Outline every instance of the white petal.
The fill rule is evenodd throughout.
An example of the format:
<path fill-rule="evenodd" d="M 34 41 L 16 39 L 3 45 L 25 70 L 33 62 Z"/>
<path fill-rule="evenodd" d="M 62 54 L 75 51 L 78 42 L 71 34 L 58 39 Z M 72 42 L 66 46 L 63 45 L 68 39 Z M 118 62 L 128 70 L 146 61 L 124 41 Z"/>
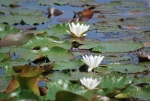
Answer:
<path fill-rule="evenodd" d="M 92 71 L 93 67 L 88 67 L 88 72 Z"/>
<path fill-rule="evenodd" d="M 84 78 L 80 79 L 81 84 L 88 88 L 89 89 L 93 89 L 101 82 L 99 81 L 95 78 L 96 79 L 92 79 L 92 77 L 90 78 Z"/>

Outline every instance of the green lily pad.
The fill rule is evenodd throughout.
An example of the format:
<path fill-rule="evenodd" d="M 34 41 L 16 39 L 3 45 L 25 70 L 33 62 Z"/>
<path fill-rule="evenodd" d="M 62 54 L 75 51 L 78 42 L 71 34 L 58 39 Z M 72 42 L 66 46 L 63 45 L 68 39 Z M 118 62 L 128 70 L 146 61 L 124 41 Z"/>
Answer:
<path fill-rule="evenodd" d="M 51 69 L 55 70 L 59 70 L 70 69 L 79 69 L 80 66 L 84 64 L 81 60 L 74 60 L 72 61 L 66 61 L 56 62 L 52 65 L 55 67 Z"/>
<path fill-rule="evenodd" d="M 72 79 L 76 80 L 81 79 L 85 77 L 88 78 L 92 77 L 95 78 L 99 77 L 99 75 L 95 73 L 91 72 L 82 72 L 82 73 L 78 71 L 74 72 L 70 72 L 70 73 L 72 77 Z"/>
<path fill-rule="evenodd" d="M 127 85 L 131 83 L 132 81 L 125 77 L 121 76 L 112 76 L 114 77 L 110 76 L 105 76 L 107 77 L 101 78 L 101 81 L 99 85 L 100 87 L 104 89 L 101 89 L 98 91 L 98 94 L 103 95 L 111 96 L 109 97 L 116 96 L 114 95 L 118 92 L 116 91 L 120 92 L 120 90 L 125 88 L 126 86 Z"/>
<path fill-rule="evenodd" d="M 6 66 L 16 66 L 28 64 L 30 63 L 30 61 L 22 58 L 17 58 L 13 59 L 13 58 L 6 61 L 0 63 L 0 65 L 1 67 Z"/>
<path fill-rule="evenodd" d="M 54 5 L 55 4 L 60 5 L 64 5 L 68 4 L 69 1 L 67 0 L 50 0 L 52 1 L 46 0 L 40 0 L 36 1 L 37 4 L 44 5 Z"/>
<path fill-rule="evenodd" d="M 6 96 L 6 94 L 4 93 L 0 93 L 0 100 L 4 99 Z"/>
<path fill-rule="evenodd" d="M 30 9 L 12 9 L 11 12 L 11 14 L 16 15 L 30 16 L 39 16 L 45 14 L 43 11 Z"/>
<path fill-rule="evenodd" d="M 133 26 L 137 26 L 138 24 L 138 27 L 144 27 L 149 28 L 150 24 L 146 22 L 149 22 L 150 20 L 149 16 L 144 16 L 142 17 L 137 17 L 133 19 L 128 19 L 121 25 L 129 26 L 127 25 Z"/>
<path fill-rule="evenodd" d="M 36 77 L 24 77 L 18 76 L 17 79 L 19 83 L 21 89 L 28 89 L 34 92 L 35 94 L 40 95 L 40 92 L 38 88 L 38 78 Z"/>
<path fill-rule="evenodd" d="M 43 54 L 46 55 L 47 55 L 47 56 L 50 60 L 51 61 L 61 61 L 73 59 L 74 57 L 72 53 L 65 49 L 57 46 L 52 47 L 50 50 L 44 52 Z M 62 59 L 62 57 L 63 57 L 63 58 Z"/>
<path fill-rule="evenodd" d="M 65 80 L 72 80 L 71 76 L 72 75 L 61 72 L 55 72 L 57 73 L 53 73 L 46 76 L 48 79 L 55 80 L 60 80 L 58 79 Z"/>
<path fill-rule="evenodd" d="M 66 49 L 71 49 L 71 43 L 68 41 L 64 41 L 60 39 L 59 38 L 54 36 L 42 37 L 36 37 L 38 36 L 34 37 L 27 42 L 23 47 L 24 47 L 28 48 L 33 49 L 38 46 L 41 50 L 41 51 L 45 51 L 43 50 L 47 48 L 48 49 L 49 49 L 53 47 L 54 46 L 58 46 L 62 47 Z"/>
<path fill-rule="evenodd" d="M 35 93 L 30 90 L 26 89 L 19 89 L 21 88 L 17 89 L 13 92 L 8 95 L 9 100 L 10 99 L 16 96 L 18 98 L 14 99 L 19 101 L 20 100 L 25 100 L 36 101 L 40 101 L 39 96 L 35 94 Z"/>
<path fill-rule="evenodd" d="M 0 24 L 0 34 L 1 32 L 0 37 L 2 38 L 7 35 L 9 34 L 13 34 L 19 32 L 20 32 L 20 30 L 14 27 L 8 25 Z"/>
<path fill-rule="evenodd" d="M 138 2 L 130 1 L 121 1 L 121 5 L 117 5 L 119 6 L 128 8 L 132 7 L 145 6 L 147 4 L 145 2 L 141 2 L 137 1 Z"/>
<path fill-rule="evenodd" d="M 3 67 L 4 70 L 4 74 L 8 76 L 11 76 L 15 74 L 15 72 L 12 67 L 13 66 L 8 65 Z"/>
<path fill-rule="evenodd" d="M 0 53 L 0 61 L 1 61 L 5 58 L 7 54 L 5 53 Z"/>
<path fill-rule="evenodd" d="M 130 8 L 131 13 L 133 11 L 137 11 L 137 13 L 140 12 L 149 12 L 150 8 L 147 8 L 143 7 L 145 8 L 139 7 L 141 8 L 137 7 L 139 8 Z"/>
<path fill-rule="evenodd" d="M 5 22 L 11 24 L 17 24 L 15 23 L 20 24 L 21 22 L 22 21 L 23 21 L 27 24 L 40 24 L 46 22 L 50 21 L 49 20 L 49 18 L 42 16 L 37 16 L 25 15 L 27 16 L 23 15 L 11 15 L 9 16 L 0 16 L 0 23 L 4 23 Z"/>
<path fill-rule="evenodd" d="M 117 7 L 115 6 L 121 5 L 121 2 L 119 1 L 113 1 L 113 2 L 106 4 L 98 6 L 93 10 L 98 11 L 102 14 L 112 14 L 119 13 L 123 12 L 123 10 L 115 8 Z"/>
<path fill-rule="evenodd" d="M 56 93 L 56 101 L 71 101 L 69 100 L 78 101 L 90 101 L 84 97 L 77 94 L 71 93 L 73 92 L 64 91 L 60 91 Z"/>
<path fill-rule="evenodd" d="M 8 76 L 0 76 L 0 82 L 1 80 L 0 85 L 0 92 L 4 92 L 9 84 L 9 83 L 12 79 L 12 77 Z"/>
<path fill-rule="evenodd" d="M 129 64 L 124 64 L 126 65 L 120 64 L 111 64 L 107 65 L 108 69 L 107 67 L 105 71 L 115 71 L 123 73 L 135 73 L 142 72 L 148 69 L 149 68 L 147 68 L 144 66 Z M 94 71 L 102 71 L 100 70 L 104 68 L 95 68 Z"/>
<path fill-rule="evenodd" d="M 11 1 L 13 0 L 2 1 L 4 0 L 0 1 L 0 4 L 7 6 L 9 6 L 11 4 L 18 4 L 20 2 L 24 2 L 28 0 L 15 0 Z"/>
<path fill-rule="evenodd" d="M 116 62 L 125 61 L 132 60 L 132 57 L 130 56 L 122 56 L 118 57 L 120 56 L 116 57 L 108 57 L 110 56 L 104 58 L 105 61 Z"/>
<path fill-rule="evenodd" d="M 49 30 L 47 30 L 48 35 L 52 36 L 56 36 L 60 38 L 63 38 L 69 35 L 66 31 L 67 30 L 69 30 L 69 26 L 68 23 L 60 23 L 62 24 L 57 24 L 53 26 L 49 26 L 49 28 L 48 26 Z"/>
<path fill-rule="evenodd" d="M 141 100 L 145 100 L 145 101 L 150 99 L 149 92 L 150 94 L 150 87 L 148 86 L 139 87 L 137 86 L 131 86 L 126 89 L 121 93 L 115 96 L 116 99 L 121 99 L 125 96 L 122 95 L 126 95 L 125 94 L 129 96 L 130 97 L 139 98 Z"/>
<path fill-rule="evenodd" d="M 37 67 L 36 66 L 30 67 L 27 66 L 27 68 L 25 68 L 20 72 L 19 76 L 24 77 L 36 77 L 45 71 L 43 68 Z"/>
<path fill-rule="evenodd" d="M 146 66 L 135 65 L 131 64 L 126 65 L 116 64 L 111 64 L 107 66 L 109 67 L 108 68 L 112 69 L 112 70 L 124 73 L 133 73 L 144 72 L 142 71 L 149 69 L 144 67 Z"/>
<path fill-rule="evenodd" d="M 66 80 L 59 80 L 55 81 L 47 83 L 48 90 L 47 91 L 46 99 L 54 100 L 57 98 L 55 96 L 57 92 L 62 90 L 72 92 L 72 93 L 80 95 L 90 100 L 92 98 L 93 94 L 93 92 L 89 90 L 84 89 L 78 84 L 73 84 L 70 82 Z"/>
<path fill-rule="evenodd" d="M 139 88 L 139 89 L 136 93 L 132 95 L 133 97 L 138 98 L 142 100 L 149 100 L 150 98 L 149 93 L 150 95 L 150 87 L 145 86 L 141 88 Z"/>
<path fill-rule="evenodd" d="M 117 41 L 119 42 L 115 41 L 117 42 L 113 41 L 115 42 L 100 42 L 102 43 L 98 42 L 100 43 L 90 42 L 90 44 L 86 44 L 79 47 L 81 49 L 88 49 L 93 48 L 92 51 L 103 52 L 103 53 L 108 52 L 126 52 L 135 51 L 139 49 L 143 48 L 143 44 L 141 43 L 128 42 L 124 43 L 126 42 L 121 42 Z M 126 48 L 127 47 L 129 48 Z"/>
<path fill-rule="evenodd" d="M 132 81 L 133 80 L 129 80 L 129 79 L 125 77 L 122 77 L 118 76 L 120 77 L 114 76 L 115 77 L 107 76 L 103 78 L 101 78 L 101 81 L 99 85 L 103 88 L 111 88 L 116 87 L 121 88 L 125 86 L 126 84 L 130 84 Z"/>

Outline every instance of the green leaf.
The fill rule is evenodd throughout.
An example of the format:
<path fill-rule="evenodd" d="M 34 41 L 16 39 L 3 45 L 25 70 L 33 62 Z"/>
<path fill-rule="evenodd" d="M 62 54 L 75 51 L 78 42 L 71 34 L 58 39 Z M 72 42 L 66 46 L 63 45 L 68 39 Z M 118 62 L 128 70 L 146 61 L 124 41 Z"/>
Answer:
<path fill-rule="evenodd" d="M 92 51 L 103 52 L 126 52 L 135 51 L 139 49 L 143 48 L 143 44 L 141 43 L 128 42 L 124 43 L 126 42 L 103 42 L 105 43 L 101 43 L 99 46 L 106 48 L 103 50 L 102 51 L 100 47 L 100 51 L 99 48 L 95 47 L 94 46 Z M 126 48 L 127 47 L 129 48 Z"/>
<path fill-rule="evenodd" d="M 112 76 L 107 76 L 103 78 L 101 78 L 101 81 L 99 85 L 103 88 L 112 88 L 116 87 L 118 88 L 122 88 L 127 84 L 129 84 L 133 81 L 128 79 L 128 78 L 121 76 L 123 77 L 120 76 L 116 77 L 118 76 L 110 77 Z"/>
<path fill-rule="evenodd" d="M 28 89 L 34 92 L 35 94 L 40 95 L 40 93 L 38 85 L 38 78 L 36 77 L 25 77 L 17 76 L 17 79 L 19 83 L 21 89 Z"/>
<path fill-rule="evenodd" d="M 60 80 L 58 79 L 65 80 L 72 80 L 71 75 L 67 73 L 68 74 L 61 72 L 54 72 L 56 73 L 49 74 L 46 76 L 48 79 L 55 80 Z"/>
<path fill-rule="evenodd" d="M 4 53 L 0 53 L 0 61 L 1 61 L 5 58 L 6 54 Z"/>
<path fill-rule="evenodd" d="M 64 91 L 60 91 L 56 93 L 56 101 L 90 101 L 84 97 L 77 94 L 71 93 L 73 92 Z"/>
<path fill-rule="evenodd" d="M 95 10 L 97 10 L 101 12 L 103 14 L 111 14 L 120 13 L 124 11 L 120 9 L 117 9 L 116 6 L 121 5 L 121 2 L 119 1 L 114 1 L 109 3 L 108 3 L 103 6 L 101 6 L 101 5 L 96 7 Z"/>
<path fill-rule="evenodd" d="M 55 67 L 51 69 L 55 70 L 59 70 L 70 69 L 79 69 L 80 66 L 84 64 L 81 60 L 74 60 L 72 61 L 66 61 L 56 62 L 52 65 Z"/>
<path fill-rule="evenodd" d="M 14 23 L 20 24 L 21 22 L 22 21 L 23 21 L 27 24 L 41 24 L 42 23 L 50 21 L 49 20 L 49 18 L 43 16 L 39 16 L 33 15 L 35 16 L 29 15 L 11 15 L 9 16 L 0 16 L 0 23 L 2 23 L 6 22 L 10 24 L 16 24 Z"/>
<path fill-rule="evenodd" d="M 11 82 L 12 77 L 8 76 L 0 76 L 0 82 L 1 80 L 0 85 L 0 92 L 4 92 L 9 84 L 10 80 Z"/>
<path fill-rule="evenodd" d="M 44 55 L 48 55 L 47 56 L 50 60 L 51 61 L 61 61 L 73 59 L 74 57 L 72 53 L 65 49 L 57 46 L 54 46 L 56 47 L 52 47 L 49 51 L 43 53 Z M 62 57 L 63 57 L 63 58 L 62 59 Z"/>
<path fill-rule="evenodd" d="M 6 96 L 6 94 L 5 93 L 1 93 L 0 91 L 0 100 L 4 99 Z"/>
<path fill-rule="evenodd" d="M 121 7 L 130 8 L 131 7 L 132 9 L 132 7 L 145 6 L 147 4 L 145 2 L 141 2 L 137 1 L 138 2 L 130 1 L 121 1 L 121 6 L 120 4 Z"/>
<path fill-rule="evenodd" d="M 64 41 L 59 38 L 54 36 L 42 37 L 36 37 L 38 36 L 31 38 L 23 47 L 32 49 L 38 46 L 41 50 L 42 51 L 44 51 L 45 48 L 48 48 L 49 49 L 53 47 L 54 46 L 58 46 L 62 47 L 66 49 L 71 49 L 71 43 L 68 41 Z"/>
<path fill-rule="evenodd" d="M 105 53 L 108 52 L 126 52 L 135 51 L 139 49 L 143 48 L 143 44 L 142 43 L 128 42 L 113 41 L 111 42 L 87 42 L 83 45 L 79 46 L 80 49 L 89 49 L 93 48 L 92 51 L 101 52 Z M 129 48 L 126 48 L 127 47 Z"/>
<path fill-rule="evenodd" d="M 100 76 L 99 75 L 93 72 L 82 72 L 76 71 L 74 72 L 70 72 L 70 73 L 72 77 L 72 79 L 76 80 L 81 79 L 84 77 L 88 78 L 89 77 L 90 78 L 91 77 L 95 78 Z"/>
<path fill-rule="evenodd" d="M 12 66 L 13 67 L 14 66 L 25 65 L 30 63 L 30 61 L 22 58 L 12 58 L 8 60 L 3 62 L 0 62 L 0 66 L 2 67 L 7 66 L 8 67 Z"/>
<path fill-rule="evenodd" d="M 11 76 L 15 74 L 15 72 L 12 67 L 13 66 L 7 66 L 9 65 L 3 67 L 4 71 L 4 74 L 8 76 Z"/>
<path fill-rule="evenodd" d="M 0 33 L 1 33 L 0 36 L 2 38 L 5 36 L 9 34 L 13 34 L 19 32 L 20 32 L 20 30 L 12 26 L 8 25 L 4 25 L 0 24 L 0 30 L 1 28 Z"/>
<path fill-rule="evenodd" d="M 122 91 L 120 90 L 127 88 L 125 87 L 129 87 L 126 85 L 130 85 L 132 82 L 133 81 L 128 79 L 128 78 L 121 76 L 112 76 L 114 77 L 110 76 L 106 76 L 106 77 L 101 78 L 101 81 L 99 85 L 102 89 L 101 88 L 98 92 L 98 94 L 102 95 L 106 95 L 110 97 L 114 97 L 116 95 Z"/>
<path fill-rule="evenodd" d="M 37 4 L 44 5 L 48 5 L 48 6 L 56 4 L 59 5 L 64 5 L 68 3 L 70 1 L 66 0 L 50 0 L 52 1 L 44 0 L 40 0 L 36 1 Z"/>
<path fill-rule="evenodd" d="M 138 98 L 142 100 L 149 100 L 150 98 L 149 93 L 150 95 L 150 87 L 149 86 L 145 86 L 141 88 L 137 88 L 137 92 L 136 90 L 132 96 L 136 98 Z"/>
<path fill-rule="evenodd" d="M 39 75 L 44 72 L 44 69 L 39 67 L 34 66 L 36 67 L 32 66 L 34 67 L 30 67 L 26 66 L 29 68 L 25 68 L 20 72 L 19 76 L 26 77 L 35 77 Z"/>
<path fill-rule="evenodd" d="M 60 38 L 64 38 L 68 36 L 69 34 L 65 31 L 68 30 L 69 30 L 69 26 L 68 23 L 60 23 L 62 24 L 57 24 L 54 26 L 49 26 L 49 29 L 51 30 L 46 30 L 48 34 L 48 35 L 52 36 L 56 36 Z"/>
<path fill-rule="evenodd" d="M 47 91 L 46 99 L 55 100 L 56 98 L 56 96 L 55 96 L 57 92 L 62 90 L 67 91 L 69 91 L 75 94 L 76 94 L 80 95 L 90 100 L 91 99 L 93 95 L 93 91 L 84 89 L 82 88 L 81 87 L 79 84 L 73 84 L 66 80 L 57 80 L 59 81 L 55 81 L 47 83 L 48 90 Z"/>
<path fill-rule="evenodd" d="M 34 15 L 35 16 L 39 16 L 45 14 L 44 12 L 40 10 L 28 9 L 12 9 L 11 12 L 11 14 L 16 15 L 20 15 L 29 16 L 33 16 Z"/>
<path fill-rule="evenodd" d="M 150 95 L 149 97 L 150 91 L 150 87 L 148 86 L 139 87 L 137 86 L 131 86 L 126 89 L 121 93 L 115 96 L 116 99 L 120 99 L 124 97 L 124 96 L 121 95 L 127 95 L 131 97 L 138 98 L 141 100 L 144 100 L 145 101 L 150 99 Z"/>
<path fill-rule="evenodd" d="M 3 1 L 4 0 L 0 1 L 0 4 L 8 6 L 11 4 L 17 4 L 22 1 L 26 2 L 25 1 L 27 0 L 16 0 L 12 1 L 12 0 Z"/>
<path fill-rule="evenodd" d="M 112 71 L 116 71 L 124 73 L 133 73 L 144 72 L 142 71 L 149 69 L 144 66 L 137 65 L 129 64 L 124 65 L 120 64 L 109 64 L 108 67 L 108 69 L 111 69 Z"/>
<path fill-rule="evenodd" d="M 17 97 L 15 101 L 17 100 L 17 101 L 21 100 L 25 100 L 36 101 L 40 101 L 39 96 L 38 96 L 33 92 L 31 90 L 25 89 L 21 89 L 19 88 L 17 89 L 13 92 L 8 95 L 9 100 L 10 99 L 16 96 Z"/>

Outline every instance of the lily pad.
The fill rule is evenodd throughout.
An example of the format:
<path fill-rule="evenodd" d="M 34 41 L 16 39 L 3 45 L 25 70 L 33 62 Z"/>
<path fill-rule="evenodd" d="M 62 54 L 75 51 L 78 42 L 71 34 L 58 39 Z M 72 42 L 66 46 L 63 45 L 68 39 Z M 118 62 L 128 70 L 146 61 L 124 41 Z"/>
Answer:
<path fill-rule="evenodd" d="M 25 15 L 27 16 L 23 15 L 12 15 L 8 16 L 0 16 L 0 23 L 4 23 L 15 24 L 20 24 L 22 21 L 27 24 L 40 24 L 46 22 L 50 21 L 49 20 L 49 18 L 42 16 L 37 16 Z"/>
<path fill-rule="evenodd" d="M 11 12 L 12 15 L 17 15 L 30 16 L 38 16 L 46 14 L 44 12 L 44 11 L 37 10 L 29 9 L 12 9 Z"/>
<path fill-rule="evenodd" d="M 49 78 L 51 80 L 60 80 L 58 79 L 65 80 L 72 80 L 71 76 L 72 75 L 61 72 L 56 72 L 51 74 L 50 74 L 45 77 Z"/>
<path fill-rule="evenodd" d="M 40 100 L 38 95 L 37 95 L 33 92 L 31 90 L 25 89 L 16 89 L 15 91 L 8 95 L 8 97 L 11 101 L 11 97 L 12 98 L 15 96 L 18 98 L 14 99 L 19 101 L 20 100 L 26 100 L 35 101 L 39 101 Z"/>
<path fill-rule="evenodd" d="M 121 2 L 119 1 L 113 1 L 113 2 L 106 4 L 98 6 L 94 9 L 94 11 L 98 11 L 102 14 L 114 14 L 123 12 L 123 10 L 115 8 L 117 7 L 115 6 L 121 5 Z"/>
<path fill-rule="evenodd" d="M 11 1 L 13 0 L 2 1 L 4 0 L 0 1 L 0 4 L 7 6 L 9 6 L 11 4 L 17 4 L 22 1 L 26 2 L 25 1 L 27 0 L 15 0 Z"/>
<path fill-rule="evenodd" d="M 9 83 L 12 79 L 12 77 L 8 76 L 0 76 L 0 82 L 1 80 L 0 85 L 0 92 L 4 92 L 6 89 Z"/>
<path fill-rule="evenodd" d="M 121 5 L 120 5 L 122 7 L 130 8 L 131 7 L 145 6 L 146 4 L 145 2 L 139 2 L 139 1 L 136 2 L 135 1 L 121 1 Z M 118 6 L 119 6 L 119 5 Z"/>
<path fill-rule="evenodd" d="M 24 44 L 28 41 L 28 39 L 32 37 L 34 35 L 31 33 L 18 33 L 16 34 L 10 34 L 0 40 L 0 45 L 1 47 L 10 46 L 20 46 Z"/>
<path fill-rule="evenodd" d="M 60 38 L 67 37 L 65 36 L 70 35 L 65 31 L 68 30 L 69 30 L 69 26 L 68 23 L 60 23 L 62 24 L 57 24 L 53 26 L 51 26 L 47 27 L 51 30 L 47 30 L 48 35 L 52 36 L 56 36 Z"/>
<path fill-rule="evenodd" d="M 40 95 L 40 93 L 38 87 L 38 78 L 36 77 L 24 77 L 18 76 L 17 79 L 22 90 L 23 89 L 28 89 L 34 92 L 35 94 Z"/>
<path fill-rule="evenodd" d="M 149 91 L 150 87 L 148 86 L 139 87 L 137 86 L 131 86 L 129 87 L 121 93 L 115 96 L 116 100 L 117 99 L 123 98 L 125 94 L 129 96 L 130 97 L 139 98 L 141 100 L 149 100 L 150 99 L 149 92 L 150 94 L 150 89 Z"/>
<path fill-rule="evenodd" d="M 109 67 L 105 70 L 108 71 L 115 71 L 123 73 L 137 73 L 142 72 L 148 69 L 149 68 L 147 68 L 144 66 L 129 64 L 124 65 L 122 64 L 110 64 L 106 67 Z M 97 71 L 101 71 L 101 68 L 96 68 L 93 70 Z"/>
<path fill-rule="evenodd" d="M 66 49 L 71 49 L 71 43 L 68 41 L 64 41 L 60 39 L 59 38 L 54 36 L 42 37 L 36 37 L 38 36 L 34 37 L 27 42 L 23 47 L 33 49 L 38 46 L 43 52 L 45 48 L 46 50 L 46 48 L 49 49 L 53 47 L 54 46 L 58 46 L 62 47 Z"/>
<path fill-rule="evenodd" d="M 78 101 L 90 101 L 84 97 L 77 94 L 72 93 L 67 91 L 60 91 L 56 93 L 56 101 L 71 101 L 69 100 Z M 68 99 L 68 97 L 69 97 L 69 98 Z"/>
<path fill-rule="evenodd" d="M 55 4 L 60 5 L 64 5 L 68 4 L 69 1 L 67 0 L 50 0 L 52 1 L 46 0 L 40 0 L 36 1 L 37 4 L 44 5 L 54 5 Z"/>
<path fill-rule="evenodd" d="M 51 61 L 60 61 L 73 59 L 74 57 L 72 53 L 65 49 L 57 46 L 54 47 L 53 47 L 49 50 L 44 52 L 43 54 L 46 55 L 47 55 L 47 56 L 50 60 Z M 63 57 L 63 58 L 62 59 L 62 57 Z"/>
<path fill-rule="evenodd" d="M 91 72 L 82 72 L 82 73 L 78 71 L 74 72 L 70 72 L 70 73 L 72 77 L 72 79 L 77 80 L 77 79 L 81 79 L 85 77 L 87 78 L 90 77 L 88 78 L 92 77 L 95 78 L 99 77 L 99 75 L 95 73 Z"/>
<path fill-rule="evenodd" d="M 19 32 L 20 32 L 20 30 L 14 27 L 8 25 L 0 24 L 0 34 L 1 32 L 0 37 L 2 38 L 7 35 L 9 34 L 13 34 Z"/>
<path fill-rule="evenodd" d="M 17 66 L 22 65 L 29 64 L 30 61 L 22 58 L 14 58 L 16 59 L 13 58 L 11 59 L 10 59 L 6 61 L 0 63 L 0 66 L 3 66 L 1 67 L 6 66 Z"/>
<path fill-rule="evenodd" d="M 112 97 L 119 93 L 121 90 L 122 89 L 126 88 L 128 84 L 129 85 L 132 81 L 125 77 L 119 76 L 118 77 L 114 76 L 115 77 L 109 76 L 105 76 L 107 77 L 101 78 L 101 82 L 100 82 L 99 86 L 102 86 L 100 87 L 104 89 L 100 89 L 98 92 L 98 94 L 102 95 L 106 95 L 110 97 Z"/>
<path fill-rule="evenodd" d="M 46 99 L 54 100 L 57 98 L 55 96 L 57 92 L 62 90 L 71 92 L 77 94 L 78 94 L 90 100 L 93 95 L 93 92 L 89 91 L 91 90 L 88 90 L 81 88 L 82 87 L 78 84 L 74 84 L 76 85 L 71 84 L 69 81 L 65 80 L 59 80 L 55 81 L 47 83 L 48 90 L 47 91 Z"/>
<path fill-rule="evenodd" d="M 126 52 L 135 51 L 139 49 L 143 48 L 143 44 L 142 43 L 128 42 L 121 42 L 117 41 L 119 42 L 115 41 L 111 41 L 113 42 L 100 42 L 102 43 L 98 42 L 100 43 L 90 42 L 90 44 L 89 44 L 83 45 L 78 48 L 83 49 L 88 49 L 93 48 L 92 51 L 103 52 L 103 53 L 108 52 Z M 88 46 L 90 45 L 91 47 Z M 126 48 L 127 47 L 129 48 Z"/>
<path fill-rule="evenodd" d="M 81 60 L 74 60 L 72 61 L 66 61 L 56 62 L 53 64 L 54 66 L 53 70 L 58 70 L 71 69 L 79 69 L 80 66 L 84 64 L 83 63 Z"/>

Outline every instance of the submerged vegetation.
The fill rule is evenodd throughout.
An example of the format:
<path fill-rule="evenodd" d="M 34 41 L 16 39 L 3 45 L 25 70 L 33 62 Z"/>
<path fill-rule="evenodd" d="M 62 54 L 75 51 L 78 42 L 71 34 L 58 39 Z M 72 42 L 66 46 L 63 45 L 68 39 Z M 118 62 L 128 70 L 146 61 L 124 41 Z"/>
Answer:
<path fill-rule="evenodd" d="M 150 19 L 150 7 L 148 6 L 149 0 L 145 1 L 141 0 L 111 0 L 108 2 L 103 2 L 103 0 L 28 0 L 0 0 L 0 79 L 0 101 L 20 101 L 24 100 L 39 101 L 134 101 L 132 100 L 145 101 L 150 100 L 150 29 L 149 25 Z"/>

